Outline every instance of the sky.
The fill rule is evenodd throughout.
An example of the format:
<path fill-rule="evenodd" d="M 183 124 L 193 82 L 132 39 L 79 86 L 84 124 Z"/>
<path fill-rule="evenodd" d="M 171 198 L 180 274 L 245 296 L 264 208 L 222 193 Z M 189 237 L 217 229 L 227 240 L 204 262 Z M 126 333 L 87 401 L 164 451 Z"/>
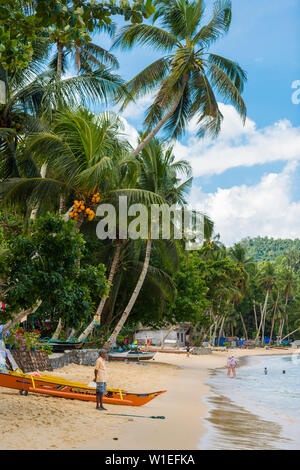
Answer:
<path fill-rule="evenodd" d="M 233 18 L 229 33 L 215 44 L 212 51 L 238 62 L 247 73 L 248 79 L 243 96 L 247 109 L 247 119 L 244 127 L 235 109 L 230 104 L 220 102 L 220 109 L 224 116 L 222 131 L 216 140 L 197 139 L 195 122 L 190 122 L 185 135 L 173 145 L 176 159 L 186 159 L 192 164 L 194 179 L 188 203 L 195 209 L 202 211 L 211 217 L 215 224 L 215 232 L 220 234 L 222 242 L 229 246 L 246 237 L 265 236 L 276 238 L 300 238 L 300 0 L 232 0 Z M 127 81 L 161 55 L 146 47 L 136 47 L 129 52 L 114 51 L 120 63 L 119 72 Z M 134 144 L 137 133 L 142 127 L 144 114 L 151 101 L 152 96 L 146 96 L 138 102 L 129 105 L 122 115 L 130 139 Z M 102 35 L 92 40 L 109 49 L 112 40 Z M 213 1 L 207 0 L 208 13 Z M 125 23 L 121 18 L 116 25 L 121 26 Z"/>

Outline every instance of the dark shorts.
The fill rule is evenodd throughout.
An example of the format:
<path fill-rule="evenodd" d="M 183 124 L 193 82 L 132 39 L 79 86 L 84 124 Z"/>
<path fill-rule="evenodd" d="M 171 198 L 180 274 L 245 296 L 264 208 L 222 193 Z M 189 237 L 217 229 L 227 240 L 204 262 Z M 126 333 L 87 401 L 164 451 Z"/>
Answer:
<path fill-rule="evenodd" d="M 97 382 L 96 385 L 96 393 L 99 394 L 106 394 L 107 392 L 107 386 L 106 382 Z"/>

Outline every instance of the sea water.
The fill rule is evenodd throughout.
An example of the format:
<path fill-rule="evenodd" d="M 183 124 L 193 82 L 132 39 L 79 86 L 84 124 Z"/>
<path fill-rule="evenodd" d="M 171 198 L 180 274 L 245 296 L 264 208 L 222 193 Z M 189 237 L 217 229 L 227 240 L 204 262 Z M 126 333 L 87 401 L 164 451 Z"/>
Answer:
<path fill-rule="evenodd" d="M 207 399 L 210 409 L 209 416 L 207 420 L 208 433 L 200 444 L 200 448 L 217 448 L 221 449 L 240 448 L 260 449 L 264 448 L 281 449 L 300 449 L 300 357 L 299 352 L 289 356 L 261 356 L 248 358 L 246 363 L 236 369 L 237 375 L 235 379 L 227 378 L 227 368 L 221 369 L 211 375 L 208 382 L 213 391 L 213 396 Z M 264 373 L 264 367 L 268 372 L 266 376 Z"/>

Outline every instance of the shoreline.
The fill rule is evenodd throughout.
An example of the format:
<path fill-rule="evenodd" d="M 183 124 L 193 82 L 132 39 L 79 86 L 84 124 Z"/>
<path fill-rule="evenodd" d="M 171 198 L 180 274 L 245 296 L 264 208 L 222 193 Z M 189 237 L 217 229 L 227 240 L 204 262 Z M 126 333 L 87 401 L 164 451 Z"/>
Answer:
<path fill-rule="evenodd" d="M 95 438 L 80 449 L 135 450 L 141 450 L 145 449 L 154 450 L 198 450 L 201 442 L 210 431 L 208 421 L 210 413 L 213 409 L 213 405 L 208 401 L 215 396 L 214 390 L 207 382 L 210 374 L 222 369 L 226 370 L 226 361 L 229 351 L 213 351 L 212 355 L 204 356 L 177 357 L 179 355 L 165 354 L 163 358 L 160 352 L 159 361 L 167 361 L 180 367 L 182 372 L 178 378 L 179 383 L 169 384 L 169 390 L 160 399 L 161 403 L 157 402 L 155 409 L 164 409 L 168 415 L 164 424 L 153 421 L 135 421 L 134 429 L 114 442 L 108 439 L 100 443 Z M 238 360 L 241 368 L 250 356 L 279 356 L 293 354 L 296 350 L 266 350 L 261 347 L 254 350 L 231 350 Z M 195 385 L 187 394 L 188 403 L 174 394 L 174 387 L 182 388 L 182 380 L 187 385 Z M 246 412 L 248 418 L 252 420 L 252 424 L 258 420 L 261 428 L 264 423 L 268 429 L 271 422 L 261 419 L 250 412 Z M 191 379 L 190 373 L 198 372 L 197 376 Z M 280 427 L 276 428 L 277 437 L 280 433 Z M 187 363 L 192 359 L 194 364 Z M 275 423 L 273 430 L 277 427 Z"/>
<path fill-rule="evenodd" d="M 213 351 L 212 354 L 200 356 L 157 353 L 154 360 L 143 363 L 108 363 L 109 375 L 108 386 L 112 388 L 120 388 L 139 393 L 167 390 L 167 392 L 141 407 L 131 407 L 107 405 L 107 412 L 96 412 L 94 403 L 43 396 L 33 393 L 25 397 L 19 395 L 15 390 L 0 388 L 0 425 L 3 430 L 0 449 L 23 449 L 124 450 L 198 450 L 201 441 L 208 433 L 207 419 L 213 407 L 209 400 L 213 395 L 213 391 L 207 382 L 210 372 L 219 369 L 226 369 L 226 361 L 229 351 Z M 85 383 L 92 381 L 93 367 L 71 364 L 61 369 L 57 369 L 50 374 Z M 295 350 L 268 350 L 257 348 L 253 350 L 230 350 L 241 363 L 248 357 L 265 355 L 267 356 L 295 354 Z M 149 416 L 165 416 L 167 419 L 153 419 Z M 122 413 L 129 416 L 112 416 Z"/>
<path fill-rule="evenodd" d="M 242 404 L 234 399 L 229 398 L 228 393 L 223 394 L 221 389 L 212 381 L 209 385 L 211 391 L 210 395 L 204 398 L 209 408 L 208 417 L 206 418 L 207 424 L 207 433 L 201 436 L 199 450 L 273 450 L 286 449 L 287 445 L 294 445 L 293 440 L 287 431 L 286 424 L 278 419 L 272 419 L 264 413 L 261 413 L 249 405 L 248 402 Z M 253 354 L 240 357 L 239 362 L 239 367 L 245 367 L 254 357 L 258 358 L 275 356 L 284 357 L 292 355 L 292 352 L 287 352 L 280 354 L 276 352 L 275 354 Z M 215 376 L 220 373 L 222 368 L 215 368 L 210 371 L 210 376 Z"/>

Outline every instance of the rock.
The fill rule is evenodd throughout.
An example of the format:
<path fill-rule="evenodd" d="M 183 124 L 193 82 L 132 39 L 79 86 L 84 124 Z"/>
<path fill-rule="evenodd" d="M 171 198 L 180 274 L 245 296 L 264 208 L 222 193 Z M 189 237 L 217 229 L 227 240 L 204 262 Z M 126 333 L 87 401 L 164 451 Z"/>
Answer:
<path fill-rule="evenodd" d="M 192 347 L 190 353 L 193 355 L 207 355 L 212 353 L 211 349 L 210 348 L 200 347 Z"/>

